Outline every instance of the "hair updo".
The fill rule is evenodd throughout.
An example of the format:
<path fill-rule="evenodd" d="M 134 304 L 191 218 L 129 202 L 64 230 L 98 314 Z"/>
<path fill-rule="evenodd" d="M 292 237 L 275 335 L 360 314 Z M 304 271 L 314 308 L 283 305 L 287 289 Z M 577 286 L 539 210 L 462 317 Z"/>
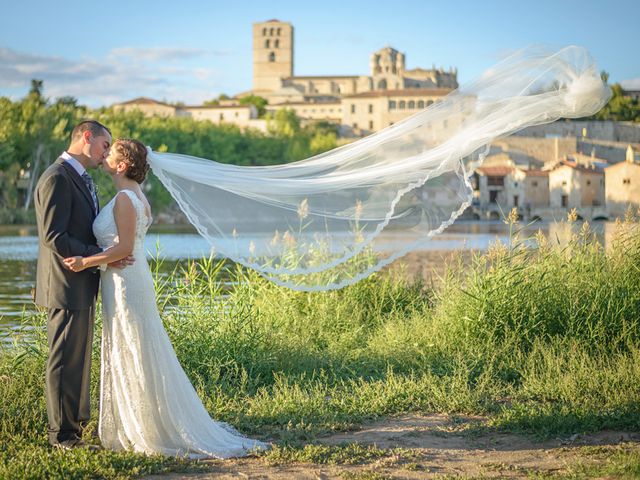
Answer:
<path fill-rule="evenodd" d="M 117 155 L 117 159 L 124 162 L 128 167 L 125 172 L 125 176 L 141 184 L 145 179 L 150 167 L 147 161 L 147 149 L 140 141 L 133 139 L 119 139 L 114 142 L 113 147 Z"/>

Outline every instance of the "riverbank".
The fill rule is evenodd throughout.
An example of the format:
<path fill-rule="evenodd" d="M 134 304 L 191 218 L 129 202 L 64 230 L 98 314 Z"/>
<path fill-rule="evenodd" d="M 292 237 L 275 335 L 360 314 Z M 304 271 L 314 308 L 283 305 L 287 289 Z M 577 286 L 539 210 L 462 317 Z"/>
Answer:
<path fill-rule="evenodd" d="M 166 310 L 163 320 L 181 362 L 213 418 L 229 422 L 248 435 L 273 442 L 277 448 L 259 459 L 221 463 L 222 467 L 278 463 L 295 469 L 304 464 L 325 465 L 329 460 L 338 466 L 329 473 L 347 478 L 382 478 L 391 474 L 374 462 L 397 462 L 410 479 L 411 468 L 437 468 L 439 460 L 433 452 L 410 453 L 409 441 L 432 438 L 419 428 L 398 443 L 404 450 L 392 453 L 393 435 L 376 448 L 353 446 L 353 441 L 368 445 L 367 434 L 347 433 L 364 425 L 364 432 L 390 417 L 443 418 L 443 443 L 448 429 L 464 423 L 462 435 L 472 441 L 475 435 L 515 435 L 529 442 L 573 441 L 613 430 L 634 443 L 640 426 L 640 241 L 635 220 L 618 225 L 606 250 L 587 227 L 566 226 L 570 233 L 566 242 L 542 235 L 525 240 L 514 233 L 511 240 L 465 260 L 455 255 L 434 284 L 411 280 L 405 275 L 378 274 L 343 290 L 312 294 L 281 289 L 251 272 L 235 270 L 226 273 L 230 281 L 220 282 L 221 263 L 200 261 L 169 278 L 159 277 L 156 286 L 159 296 L 170 300 L 176 308 Z M 0 478 L 77 477 L 123 478 L 174 471 L 211 472 L 212 464 L 113 452 L 59 452 L 50 450 L 45 441 L 45 413 L 42 379 L 47 348 L 43 330 L 28 346 L 16 336 L 16 346 L 2 351 L 0 358 Z M 640 467 L 637 451 L 610 441 L 601 452 L 604 474 L 632 476 Z M 95 409 L 98 397 L 99 325 L 94 346 L 92 397 Z M 573 470 L 567 468 L 547 473 L 591 476 L 602 470 Z M 342 436 L 351 446 L 332 445 L 328 450 L 321 449 L 324 439 Z M 35 315 L 30 322 L 41 326 L 45 318 Z M 344 466 L 351 458 L 364 468 Z M 496 454 L 487 463 L 499 461 Z"/>

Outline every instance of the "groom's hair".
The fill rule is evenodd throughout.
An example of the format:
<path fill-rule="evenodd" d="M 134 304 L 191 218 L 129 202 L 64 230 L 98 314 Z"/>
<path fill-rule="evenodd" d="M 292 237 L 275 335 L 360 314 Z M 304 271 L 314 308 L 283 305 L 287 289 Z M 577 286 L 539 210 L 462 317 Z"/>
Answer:
<path fill-rule="evenodd" d="M 95 120 L 87 120 L 78 124 L 73 130 L 71 136 L 71 143 L 75 142 L 81 139 L 85 131 L 90 131 L 93 137 L 98 136 L 108 133 L 111 136 L 111 132 L 106 126 Z"/>

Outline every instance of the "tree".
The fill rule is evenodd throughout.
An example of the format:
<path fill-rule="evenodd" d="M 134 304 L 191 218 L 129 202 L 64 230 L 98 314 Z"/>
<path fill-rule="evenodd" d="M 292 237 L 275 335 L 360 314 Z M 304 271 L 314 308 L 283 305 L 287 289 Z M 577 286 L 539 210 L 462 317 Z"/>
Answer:
<path fill-rule="evenodd" d="M 240 99 L 239 103 L 242 105 L 253 105 L 257 108 L 259 118 L 263 118 L 266 112 L 266 106 L 268 102 L 265 98 L 255 95 L 249 95 Z"/>
<path fill-rule="evenodd" d="M 225 100 L 229 100 L 230 98 L 229 96 L 223 93 L 220 93 L 217 98 L 203 102 L 203 105 L 208 106 L 218 106 L 220 105 L 220 101 Z"/>
<path fill-rule="evenodd" d="M 611 86 L 612 96 L 608 103 L 598 112 L 591 118 L 598 120 L 629 121 L 640 121 L 640 105 L 638 101 L 626 96 L 624 91 L 621 85 L 617 83 Z"/>
<path fill-rule="evenodd" d="M 275 113 L 271 112 L 266 115 L 267 131 L 277 137 L 286 137 L 290 138 L 296 135 L 300 132 L 300 120 L 293 109 L 286 108 L 275 111 Z"/>

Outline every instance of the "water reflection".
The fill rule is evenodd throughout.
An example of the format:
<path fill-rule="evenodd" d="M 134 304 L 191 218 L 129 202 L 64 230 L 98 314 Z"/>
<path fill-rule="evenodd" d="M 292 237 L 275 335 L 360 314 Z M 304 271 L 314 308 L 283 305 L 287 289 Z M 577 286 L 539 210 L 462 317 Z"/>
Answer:
<path fill-rule="evenodd" d="M 35 227 L 0 227 L 0 333 L 9 330 L 19 324 L 23 315 L 34 311 L 31 292 L 35 282 L 37 250 L 37 240 Z M 461 249 L 472 250 L 483 250 L 497 240 L 508 242 L 509 227 L 501 222 L 457 222 L 440 235 L 425 243 L 424 255 Z M 211 255 L 212 249 L 203 238 L 192 232 L 168 232 L 156 231 L 148 234 L 145 245 L 150 259 L 158 255 L 164 259 L 161 271 L 164 276 L 172 273 L 177 265 L 191 259 L 196 259 Z M 539 228 L 553 241 L 565 243 L 570 239 L 571 235 L 579 230 L 581 225 L 577 224 L 573 225 L 550 223 L 541 223 L 523 227 L 522 236 L 533 236 Z M 605 246 L 609 244 L 616 225 L 610 222 L 598 222 L 591 226 Z M 388 234 L 385 238 L 385 243 L 402 243 L 404 239 Z M 248 239 L 237 238 L 233 241 L 248 242 Z"/>

